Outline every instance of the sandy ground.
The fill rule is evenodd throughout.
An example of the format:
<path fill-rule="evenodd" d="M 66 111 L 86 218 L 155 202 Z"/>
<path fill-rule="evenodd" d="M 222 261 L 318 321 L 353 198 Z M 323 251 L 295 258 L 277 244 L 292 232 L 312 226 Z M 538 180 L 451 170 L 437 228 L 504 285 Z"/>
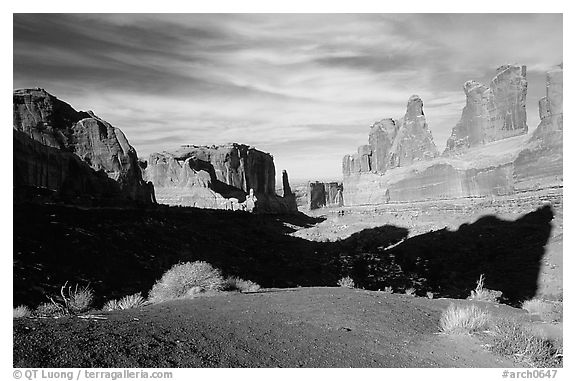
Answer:
<path fill-rule="evenodd" d="M 39 319 L 19 319 L 14 321 L 14 367 L 510 367 L 523 365 L 490 353 L 484 346 L 489 339 L 475 336 L 451 336 L 437 333 L 440 313 L 451 303 L 470 303 L 465 301 L 433 300 L 403 295 L 343 288 L 298 288 L 294 289 L 271 289 L 249 294 L 228 293 L 222 295 L 161 303 L 132 310 L 103 313 L 86 318 L 74 317 Z M 483 306 L 497 315 L 525 316 L 525 312 L 505 306 Z"/>

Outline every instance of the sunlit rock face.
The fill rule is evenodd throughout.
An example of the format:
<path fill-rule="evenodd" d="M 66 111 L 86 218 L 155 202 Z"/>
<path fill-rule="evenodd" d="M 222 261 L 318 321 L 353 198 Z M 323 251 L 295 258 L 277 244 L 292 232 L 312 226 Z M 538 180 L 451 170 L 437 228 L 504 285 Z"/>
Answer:
<path fill-rule="evenodd" d="M 536 190 L 563 185 L 562 150 L 563 115 L 562 102 L 562 66 L 547 73 L 546 95 L 539 103 L 541 122 L 530 137 L 526 134 L 525 107 L 525 68 L 505 66 L 499 72 L 490 87 L 471 81 L 466 83 L 467 103 L 459 126 L 466 126 L 454 131 L 452 141 L 456 143 L 454 150 L 442 156 L 435 156 L 427 138 L 426 128 L 417 128 L 421 133 L 406 140 L 405 147 L 411 147 L 412 159 L 405 162 L 390 160 L 394 153 L 403 152 L 396 147 L 403 130 L 408 131 L 406 120 L 414 120 L 413 128 L 418 124 L 419 110 L 415 101 L 403 121 L 384 120 L 372 126 L 370 133 L 370 150 L 362 148 L 356 155 L 345 156 L 343 166 L 343 193 L 345 205 L 367 205 L 394 202 L 491 196 L 511 194 L 518 191 Z M 368 156 L 372 171 L 367 172 L 355 163 L 363 155 Z M 414 155 L 428 152 L 430 155 Z M 462 138 L 453 139 L 457 135 Z"/>
<path fill-rule="evenodd" d="M 454 128 L 446 146 L 445 154 L 457 153 L 468 148 L 527 133 L 528 129 L 526 122 L 526 97 L 527 93 L 526 66 L 504 65 L 497 69 L 497 74 L 492 80 L 489 87 L 473 80 L 465 82 L 463 89 L 466 96 L 466 103 L 460 120 Z"/>
<path fill-rule="evenodd" d="M 136 152 L 120 129 L 114 127 L 91 112 L 78 112 L 68 104 L 58 99 L 42 89 L 20 89 L 13 92 L 13 124 L 15 144 L 18 144 L 20 154 L 15 154 L 15 177 L 21 186 L 36 187 L 45 187 L 57 193 L 71 193 L 71 189 L 84 190 L 77 195 L 82 196 L 82 192 L 90 190 L 89 183 L 97 190 L 99 186 L 94 183 L 101 175 L 88 174 L 87 168 L 106 174 L 108 178 L 115 181 L 119 190 L 117 197 L 148 203 L 154 201 L 153 187 L 143 181 Z M 116 188 L 106 180 L 101 186 L 106 189 Z M 28 138 L 41 145 L 26 142 Z M 79 163 L 70 153 L 80 159 Z M 31 156 L 21 157 L 27 152 Z"/>
<path fill-rule="evenodd" d="M 151 154 L 147 163 L 143 177 L 154 184 L 158 201 L 165 204 L 217 209 L 247 210 L 253 201 L 251 197 L 257 197 L 256 208 L 265 212 L 294 212 L 297 207 L 289 186 L 287 172 L 283 177 L 283 183 L 288 186 L 285 190 L 285 197 L 277 196 L 275 192 L 275 168 L 272 156 L 247 145 L 231 143 L 226 145 L 214 146 L 204 146 L 186 145 L 174 150 Z"/>
<path fill-rule="evenodd" d="M 345 176 L 360 173 L 367 173 L 372 172 L 383 173 L 392 168 L 406 166 L 418 161 L 427 160 L 438 156 L 438 151 L 434 143 L 432 135 L 425 118 L 423 110 L 423 102 L 419 96 L 413 95 L 408 99 L 406 115 L 398 120 L 387 118 L 373 124 L 370 128 L 368 145 L 359 146 L 356 154 L 344 156 L 342 167 Z"/>
<path fill-rule="evenodd" d="M 546 96 L 539 100 L 540 122 L 527 145 L 520 153 L 514 163 L 515 169 L 515 188 L 520 189 L 537 189 L 552 185 L 561 185 L 563 181 L 563 73 L 562 64 L 560 67 L 548 72 L 546 76 Z"/>

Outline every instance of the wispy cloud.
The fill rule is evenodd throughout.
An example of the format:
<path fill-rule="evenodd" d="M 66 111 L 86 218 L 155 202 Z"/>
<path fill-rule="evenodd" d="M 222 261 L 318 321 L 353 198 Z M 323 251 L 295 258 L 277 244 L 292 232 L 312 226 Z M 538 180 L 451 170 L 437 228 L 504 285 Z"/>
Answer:
<path fill-rule="evenodd" d="M 279 170 L 286 168 L 293 178 L 340 177 L 341 156 L 366 142 L 369 124 L 382 118 L 403 116 L 409 95 L 418 94 L 423 98 L 426 116 L 437 145 L 442 148 L 464 105 L 463 82 L 471 78 L 489 83 L 497 66 L 508 62 L 527 64 L 529 80 L 528 107 L 530 128 L 537 125 L 537 99 L 544 95 L 544 72 L 562 60 L 562 16 L 551 14 L 486 15 L 398 14 L 137 14 L 15 14 L 14 19 L 14 87 L 42 87 L 79 109 L 90 109 L 124 131 L 141 156 L 186 144 L 215 144 L 236 141 L 254 145 L 273 154 Z"/>

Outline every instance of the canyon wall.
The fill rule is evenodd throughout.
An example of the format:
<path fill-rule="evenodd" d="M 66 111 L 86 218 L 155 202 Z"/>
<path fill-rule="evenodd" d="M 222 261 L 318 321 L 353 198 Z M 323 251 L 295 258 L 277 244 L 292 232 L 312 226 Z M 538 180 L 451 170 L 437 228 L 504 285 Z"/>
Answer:
<path fill-rule="evenodd" d="M 539 102 L 541 122 L 531 136 L 526 135 L 525 108 L 525 67 L 506 66 L 493 81 L 493 88 L 484 88 L 479 84 L 466 82 L 470 93 L 476 92 L 476 96 L 490 94 L 491 99 L 486 108 L 477 108 L 477 118 L 471 118 L 472 123 L 467 124 L 466 144 L 457 146 L 457 150 L 441 156 L 423 155 L 417 160 L 408 160 L 406 165 L 390 166 L 390 155 L 384 152 L 393 152 L 399 124 L 391 119 L 384 120 L 371 127 L 370 140 L 376 142 L 376 149 L 362 148 L 357 155 L 345 157 L 343 163 L 345 205 L 361 205 L 394 202 L 504 195 L 523 190 L 562 186 L 562 67 L 547 73 L 547 96 Z M 362 166 L 356 163 L 363 163 L 361 152 L 370 166 L 370 171 L 364 171 Z M 501 118 L 481 118 L 482 113 L 489 115 L 504 115 L 504 110 L 510 110 Z M 469 110 L 483 103 L 467 103 L 468 110 L 462 114 L 472 115 Z M 384 156 L 386 158 L 385 167 L 379 166 Z"/>
<path fill-rule="evenodd" d="M 283 173 L 284 197 L 275 194 L 275 166 L 271 155 L 243 144 L 231 143 L 226 145 L 214 146 L 204 146 L 186 145 L 174 150 L 151 154 L 148 161 L 145 165 L 144 178 L 154 184 L 156 195 L 158 202 L 171 205 L 190 206 L 204 208 L 241 210 L 267 212 L 291 213 L 297 211 L 295 198 L 289 187 L 287 173 Z"/>
<path fill-rule="evenodd" d="M 311 210 L 318 209 L 323 207 L 340 206 L 344 206 L 343 193 L 343 187 L 342 183 L 334 182 L 319 182 L 317 181 L 308 183 L 308 208 Z"/>
<path fill-rule="evenodd" d="M 40 188 L 57 195 L 67 194 L 69 198 L 97 195 L 146 203 L 154 203 L 154 194 L 152 185 L 143 181 L 136 152 L 121 131 L 90 112 L 79 112 L 42 89 L 15 89 L 13 96 L 14 187 Z"/>
<path fill-rule="evenodd" d="M 463 89 L 466 96 L 466 104 L 463 109 L 461 119 L 454 128 L 446 146 L 445 154 L 455 153 L 469 148 L 499 140 L 527 133 L 528 129 L 526 122 L 526 97 L 527 93 L 526 66 L 504 65 L 497 69 L 497 74 L 492 80 L 489 87 L 473 80 L 465 82 Z"/>

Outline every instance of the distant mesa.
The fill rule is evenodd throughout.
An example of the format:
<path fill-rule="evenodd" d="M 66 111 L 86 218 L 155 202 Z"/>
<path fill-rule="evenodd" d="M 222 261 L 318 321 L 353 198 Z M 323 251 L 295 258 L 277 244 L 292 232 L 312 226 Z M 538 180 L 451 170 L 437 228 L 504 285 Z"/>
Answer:
<path fill-rule="evenodd" d="M 143 203 L 155 203 L 153 185 L 143 181 L 136 152 L 120 129 L 114 127 L 91 112 L 76 111 L 68 104 L 58 99 L 42 88 L 14 90 L 13 96 L 14 185 L 19 191 L 15 193 L 15 198 L 25 199 L 29 196 L 40 193 L 73 202 L 83 199 L 116 200 L 125 200 Z"/>
<path fill-rule="evenodd" d="M 190 206 L 194 207 L 216 209 L 241 210 L 268 213 L 292 213 L 297 211 L 296 199 L 290 188 L 287 172 L 283 170 L 283 197 L 275 194 L 275 165 L 271 155 L 244 144 L 230 143 L 224 145 L 210 146 L 184 145 L 174 150 L 151 154 L 144 170 L 144 178 L 154 184 L 158 202 L 170 205 Z"/>
<path fill-rule="evenodd" d="M 466 96 L 466 105 L 463 109 L 461 119 L 453 129 L 451 135 L 446 144 L 445 154 L 460 152 L 466 149 L 495 141 L 528 133 L 528 128 L 526 122 L 526 97 L 527 93 L 526 66 L 510 65 L 503 65 L 497 69 L 497 74 L 492 80 L 489 87 L 473 80 L 465 82 L 463 89 Z"/>
<path fill-rule="evenodd" d="M 562 165 L 562 66 L 547 73 L 547 96 L 539 101 L 541 122 L 530 138 L 526 137 L 526 93 L 527 87 L 526 66 L 506 65 L 499 68 L 489 88 L 475 81 L 467 81 L 464 86 L 467 104 L 462 113 L 462 118 L 453 131 L 444 154 L 439 156 L 423 113 L 420 99 L 414 96 L 409 99 L 406 115 L 398 121 L 390 118 L 381 120 L 370 127 L 369 145 L 359 146 L 357 154 L 345 156 L 343 160 L 343 197 L 346 206 L 467 197 L 477 197 L 510 194 L 517 191 L 550 187 L 562 185 L 563 170 Z"/>

